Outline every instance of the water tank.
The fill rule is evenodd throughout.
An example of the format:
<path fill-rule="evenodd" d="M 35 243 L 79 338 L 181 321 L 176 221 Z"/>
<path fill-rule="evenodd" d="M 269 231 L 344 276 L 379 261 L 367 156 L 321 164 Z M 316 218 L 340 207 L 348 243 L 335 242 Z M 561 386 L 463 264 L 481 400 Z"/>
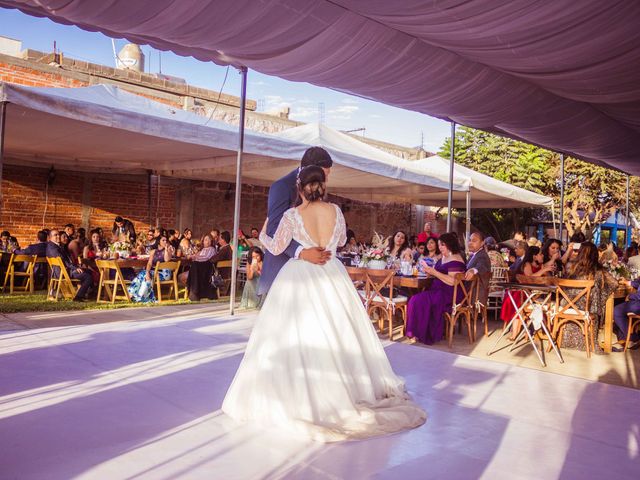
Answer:
<path fill-rule="evenodd" d="M 144 72 L 144 55 L 141 49 L 137 44 L 129 43 L 124 46 L 120 51 L 116 60 L 116 68 L 133 70 L 139 72 Z"/>

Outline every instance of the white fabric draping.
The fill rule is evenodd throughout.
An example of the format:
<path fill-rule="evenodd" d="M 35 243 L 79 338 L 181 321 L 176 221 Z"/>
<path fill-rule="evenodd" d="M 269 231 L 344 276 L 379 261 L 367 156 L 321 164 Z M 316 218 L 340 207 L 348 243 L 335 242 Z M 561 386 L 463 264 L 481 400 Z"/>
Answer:
<path fill-rule="evenodd" d="M 186 55 L 223 64 L 241 65 L 292 80 L 306 81 L 520 139 L 596 163 L 607 164 L 631 174 L 640 173 L 640 3 L 621 0 L 564 0 L 546 1 L 446 0 L 427 2 L 416 0 L 203 0 L 0 0 L 0 6 L 18 8 L 29 14 L 48 17 L 53 20 Z"/>
<path fill-rule="evenodd" d="M 143 173 L 151 168 L 162 175 L 191 179 L 235 182 L 237 135 L 237 127 L 219 122 L 126 92 L 108 84 L 79 88 L 44 88 L 19 86 L 0 82 L 0 101 L 9 102 L 7 106 L 5 148 L 6 161 L 22 164 L 52 165 L 79 170 Z M 376 157 L 369 151 L 361 156 L 356 152 L 346 152 L 336 149 L 331 152 L 335 162 L 329 190 L 347 198 L 418 203 L 426 194 L 446 191 L 447 180 L 411 168 L 411 162 L 385 154 Z M 242 182 L 257 185 L 268 185 L 298 166 L 304 152 L 310 146 L 304 143 L 255 132 L 245 131 Z M 469 190 L 468 179 L 461 179 L 453 186 L 457 190 Z"/>

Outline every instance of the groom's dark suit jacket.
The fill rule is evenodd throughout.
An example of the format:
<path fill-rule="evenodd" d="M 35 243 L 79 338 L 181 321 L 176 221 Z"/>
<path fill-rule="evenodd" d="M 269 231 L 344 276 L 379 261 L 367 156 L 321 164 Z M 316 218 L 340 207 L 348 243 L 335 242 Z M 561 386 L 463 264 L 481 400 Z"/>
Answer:
<path fill-rule="evenodd" d="M 284 213 L 295 204 L 297 194 L 296 187 L 296 183 L 298 168 L 287 175 L 274 182 L 270 188 L 268 198 L 268 215 L 267 234 L 271 237 L 273 237 Z M 299 245 L 294 239 L 284 252 L 277 256 L 273 256 L 269 251 L 265 249 L 262 273 L 259 280 L 258 294 L 263 295 L 267 293 L 280 270 L 289 259 L 295 257 L 295 251 Z"/>

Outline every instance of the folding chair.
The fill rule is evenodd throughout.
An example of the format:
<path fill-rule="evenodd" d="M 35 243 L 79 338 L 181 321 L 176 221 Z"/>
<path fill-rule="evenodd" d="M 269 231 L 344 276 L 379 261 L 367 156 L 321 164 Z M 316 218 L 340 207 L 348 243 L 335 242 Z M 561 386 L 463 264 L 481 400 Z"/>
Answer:
<path fill-rule="evenodd" d="M 375 311 L 379 312 L 378 326 L 380 331 L 383 331 L 384 325 L 384 317 L 388 318 L 389 326 L 389 339 L 393 341 L 393 321 L 396 311 L 401 313 L 403 323 L 402 330 L 402 334 L 404 335 L 406 328 L 407 306 L 408 300 L 407 296 L 399 295 L 394 296 L 393 290 L 394 284 L 395 271 L 391 270 L 365 269 L 365 306 L 370 316 Z M 388 289 L 388 295 L 383 294 L 382 289 Z M 380 314 L 384 312 L 384 316 Z"/>
<path fill-rule="evenodd" d="M 3 286 L 3 291 L 6 291 L 7 282 L 9 282 L 9 293 L 34 293 L 34 285 L 35 281 L 34 276 L 34 269 L 37 258 L 37 255 L 23 255 L 11 254 Z M 15 285 L 15 279 L 17 278 L 27 279 L 23 285 Z M 27 267 L 25 271 L 21 271 L 19 268 L 23 266 L 25 263 Z"/>
<path fill-rule="evenodd" d="M 491 267 L 491 275 L 489 283 L 489 288 L 486 306 L 486 311 L 493 310 L 494 312 L 494 320 L 497 320 L 498 311 L 500 311 L 505 293 L 504 288 L 497 284 L 509 281 L 508 272 L 508 267 L 493 267 Z"/>
<path fill-rule="evenodd" d="M 223 286 L 224 296 L 218 287 L 218 298 L 229 295 L 231 280 L 230 275 L 229 278 L 224 278 L 224 288 Z M 226 260 L 217 262 L 216 269 L 219 271 L 223 269 L 227 269 L 232 270 L 233 260 Z"/>
<path fill-rule="evenodd" d="M 484 326 L 484 336 L 488 336 L 488 304 L 491 286 L 492 270 L 478 275 L 478 283 L 475 291 L 474 312 L 474 331 L 475 329 L 475 325 L 477 321 L 477 317 L 481 316 Z"/>
<path fill-rule="evenodd" d="M 460 317 L 464 317 L 468 331 L 469 341 L 470 344 L 475 341 L 475 330 L 476 330 L 474 310 L 474 301 L 475 297 L 474 294 L 478 280 L 476 276 L 471 282 L 469 286 L 465 285 L 464 277 L 465 273 L 457 273 L 455 277 L 452 306 L 452 311 L 444 313 L 449 338 L 448 340 L 449 348 L 452 348 L 453 335 L 457 321 Z M 457 302 L 458 292 L 462 292 L 462 299 Z M 472 326 L 472 319 L 473 321 L 473 329 Z"/>
<path fill-rule="evenodd" d="M 127 287 L 131 282 L 124 279 L 123 275 L 117 262 L 113 260 L 102 260 L 96 259 L 95 262 L 100 274 L 97 297 L 97 303 L 115 303 L 116 300 L 122 300 L 131 301 Z M 103 288 L 107 295 L 107 300 L 102 300 L 102 294 Z M 111 280 L 111 271 L 114 271 L 114 278 Z M 122 294 L 118 294 L 119 287 L 122 291 Z"/>
<path fill-rule="evenodd" d="M 156 289 L 157 298 L 158 302 L 162 302 L 162 286 L 170 285 L 169 296 L 173 295 L 175 300 L 178 301 L 178 287 L 177 276 L 181 261 L 170 261 L 168 262 L 158 262 L 154 267 L 154 273 L 153 284 Z M 159 274 L 160 270 L 166 270 L 171 270 L 171 277 L 167 280 L 161 280 Z"/>
<path fill-rule="evenodd" d="M 590 294 L 594 284 L 594 280 L 581 280 L 555 279 L 556 291 L 555 306 L 552 314 L 553 324 L 552 335 L 556 340 L 558 347 L 562 348 L 562 336 L 565 326 L 569 323 L 573 323 L 579 326 L 585 338 L 585 345 L 587 357 L 590 358 L 592 350 L 595 350 L 594 326 L 593 319 L 589 311 L 590 301 Z M 584 309 L 579 308 L 577 304 L 583 297 L 585 301 Z"/>
<path fill-rule="evenodd" d="M 49 265 L 51 273 L 47 299 L 49 300 L 58 301 L 60 294 L 66 299 L 73 299 L 80 287 L 80 281 L 76 279 L 71 279 L 60 257 L 47 257 L 47 261 Z M 57 271 L 57 278 L 56 275 L 56 269 Z"/>

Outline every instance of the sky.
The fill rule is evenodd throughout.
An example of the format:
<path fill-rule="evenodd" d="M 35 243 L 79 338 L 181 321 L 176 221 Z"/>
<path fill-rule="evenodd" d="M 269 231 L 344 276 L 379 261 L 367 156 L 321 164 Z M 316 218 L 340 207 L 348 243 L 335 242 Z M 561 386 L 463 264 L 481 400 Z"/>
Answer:
<path fill-rule="evenodd" d="M 248 78 L 247 97 L 258 102 L 258 110 L 268 112 L 289 106 L 291 119 L 310 123 L 319 121 L 322 103 L 324 107 L 324 123 L 333 129 L 344 130 L 366 129 L 356 134 L 408 147 L 423 147 L 429 151 L 437 153 L 445 138 L 450 135 L 450 123 L 426 115 L 397 108 L 306 83 L 289 81 L 250 70 Z M 22 41 L 22 47 L 52 53 L 54 44 L 65 56 L 100 64 L 115 66 L 111 38 L 98 33 L 87 32 L 75 27 L 57 24 L 47 19 L 32 17 L 15 10 L 0 8 L 0 35 Z M 233 95 L 240 96 L 240 76 L 236 69 L 229 68 L 227 80 L 223 83 L 227 67 L 218 66 L 211 62 L 202 62 L 190 57 L 183 57 L 167 52 L 162 53 L 145 45 L 141 46 L 146 58 L 145 71 L 155 73 L 162 67 L 162 73 L 184 78 L 190 84 Z M 120 50 L 127 42 L 121 39 L 115 39 L 116 51 Z"/>

